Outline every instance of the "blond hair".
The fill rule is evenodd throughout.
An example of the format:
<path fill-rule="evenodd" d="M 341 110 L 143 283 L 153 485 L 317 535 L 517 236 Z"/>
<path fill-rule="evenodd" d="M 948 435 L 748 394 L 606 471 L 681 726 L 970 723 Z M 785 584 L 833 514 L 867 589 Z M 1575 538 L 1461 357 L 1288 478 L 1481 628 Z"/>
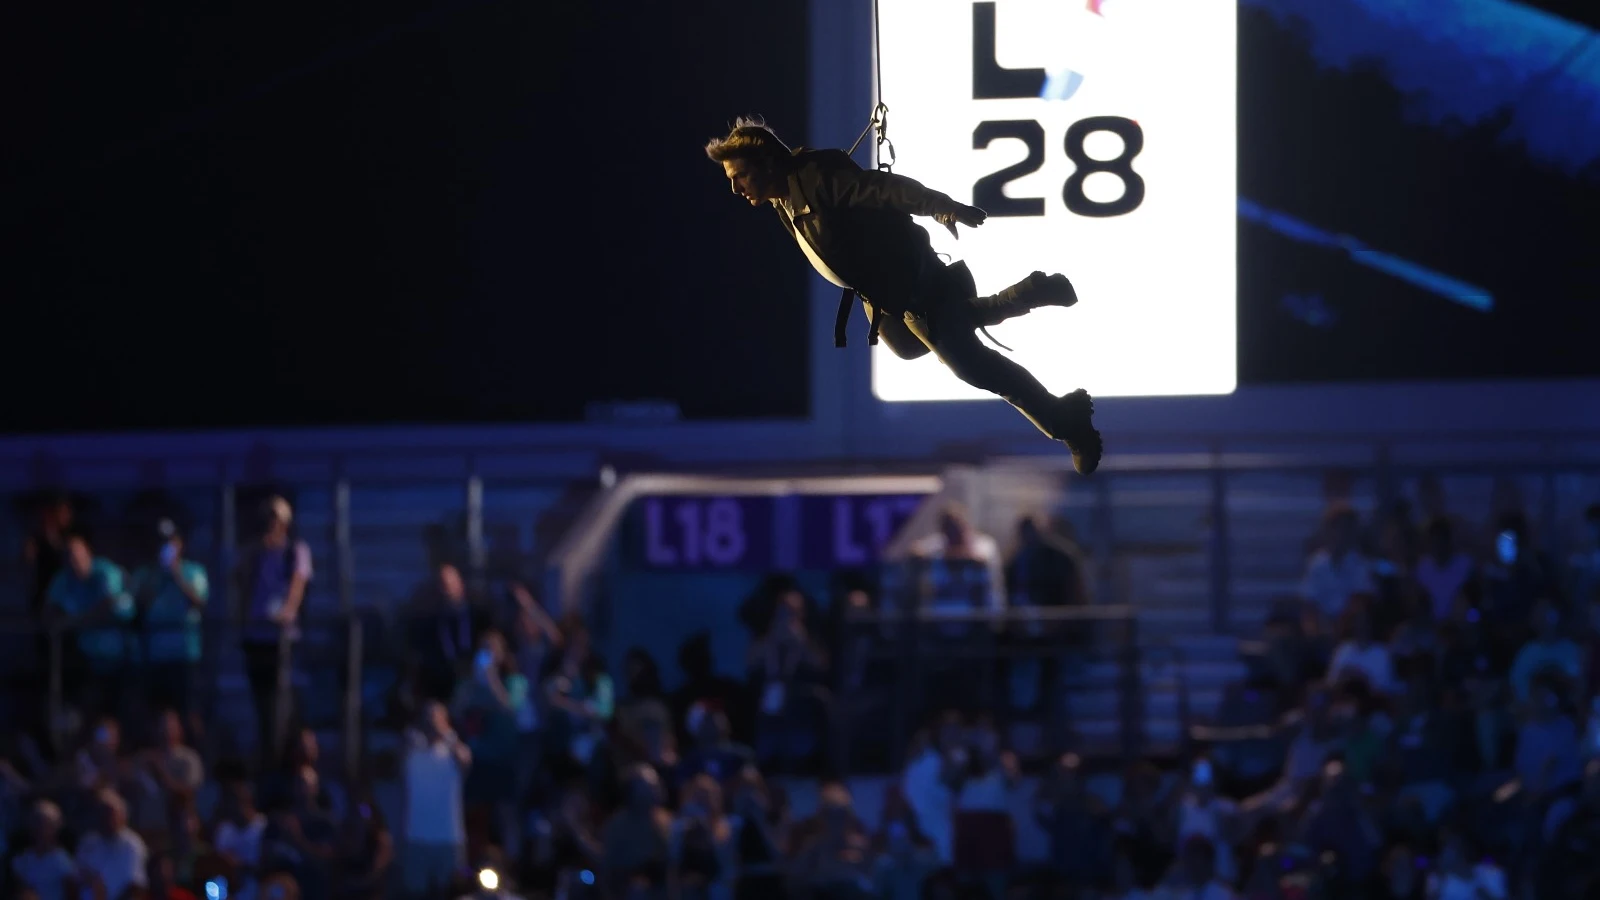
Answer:
<path fill-rule="evenodd" d="M 762 118 L 756 116 L 738 117 L 726 137 L 712 138 L 705 146 L 705 152 L 710 159 L 720 163 L 737 159 L 756 159 L 779 160 L 786 159 L 790 154 L 790 148 L 782 142 Z"/>

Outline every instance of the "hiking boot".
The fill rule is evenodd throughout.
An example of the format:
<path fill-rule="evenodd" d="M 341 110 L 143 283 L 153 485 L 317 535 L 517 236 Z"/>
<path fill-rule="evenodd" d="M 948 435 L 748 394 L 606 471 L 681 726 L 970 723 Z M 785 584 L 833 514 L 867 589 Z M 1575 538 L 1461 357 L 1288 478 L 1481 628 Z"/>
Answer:
<path fill-rule="evenodd" d="M 1076 304 L 1078 298 L 1069 280 L 1059 273 L 1047 275 L 1041 271 L 1035 271 L 1021 281 L 993 295 L 977 298 L 973 305 L 980 310 L 980 325 L 994 325 L 1043 306 L 1070 307 Z"/>
<path fill-rule="evenodd" d="M 1103 452 L 1103 443 L 1100 433 L 1092 424 L 1093 405 L 1092 398 L 1085 390 L 1080 389 L 1060 397 L 1055 435 L 1071 450 L 1075 470 L 1081 475 L 1093 474 L 1100 463 Z"/>

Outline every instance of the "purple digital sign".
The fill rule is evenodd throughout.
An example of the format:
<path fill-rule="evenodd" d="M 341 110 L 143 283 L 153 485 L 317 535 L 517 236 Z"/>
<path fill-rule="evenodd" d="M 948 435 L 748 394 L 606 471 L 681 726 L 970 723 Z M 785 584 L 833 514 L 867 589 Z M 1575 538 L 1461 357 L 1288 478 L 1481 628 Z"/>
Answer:
<path fill-rule="evenodd" d="M 649 569 L 704 570 L 768 570 L 777 569 L 828 570 L 872 565 L 924 500 L 925 494 L 882 495 L 716 496 L 691 495 L 646 497 L 635 509 L 631 558 L 634 564 Z"/>
<path fill-rule="evenodd" d="M 772 566 L 774 543 L 774 498 L 761 496 L 664 496 L 646 498 L 641 502 L 639 528 L 641 545 L 640 561 L 648 568 L 675 569 L 764 569 Z"/>
<path fill-rule="evenodd" d="M 920 506 L 925 495 L 868 495 L 804 496 L 800 498 L 801 536 L 800 560 L 802 568 L 826 569 L 859 567 L 876 563 L 882 551 Z"/>

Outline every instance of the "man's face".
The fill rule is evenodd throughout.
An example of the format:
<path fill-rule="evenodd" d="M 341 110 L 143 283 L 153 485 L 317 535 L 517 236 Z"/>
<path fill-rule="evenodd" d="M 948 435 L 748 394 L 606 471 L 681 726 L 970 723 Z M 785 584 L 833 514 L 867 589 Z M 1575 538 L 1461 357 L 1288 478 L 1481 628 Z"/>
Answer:
<path fill-rule="evenodd" d="M 749 159 L 732 159 L 723 162 L 724 171 L 734 193 L 744 197 L 753 206 L 784 196 L 785 181 L 773 170 L 771 164 Z"/>

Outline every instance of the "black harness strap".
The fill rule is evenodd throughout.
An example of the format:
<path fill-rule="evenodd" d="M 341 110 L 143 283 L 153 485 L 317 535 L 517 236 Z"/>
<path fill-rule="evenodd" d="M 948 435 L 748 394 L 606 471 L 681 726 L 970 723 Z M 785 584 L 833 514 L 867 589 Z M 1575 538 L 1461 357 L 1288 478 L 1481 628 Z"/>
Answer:
<path fill-rule="evenodd" d="M 844 288 L 836 315 L 834 335 L 834 341 L 837 348 L 847 347 L 847 328 L 850 315 L 858 294 L 853 288 Z M 880 328 L 887 314 L 881 307 L 874 306 L 868 334 L 869 345 L 876 345 L 879 341 Z"/>

